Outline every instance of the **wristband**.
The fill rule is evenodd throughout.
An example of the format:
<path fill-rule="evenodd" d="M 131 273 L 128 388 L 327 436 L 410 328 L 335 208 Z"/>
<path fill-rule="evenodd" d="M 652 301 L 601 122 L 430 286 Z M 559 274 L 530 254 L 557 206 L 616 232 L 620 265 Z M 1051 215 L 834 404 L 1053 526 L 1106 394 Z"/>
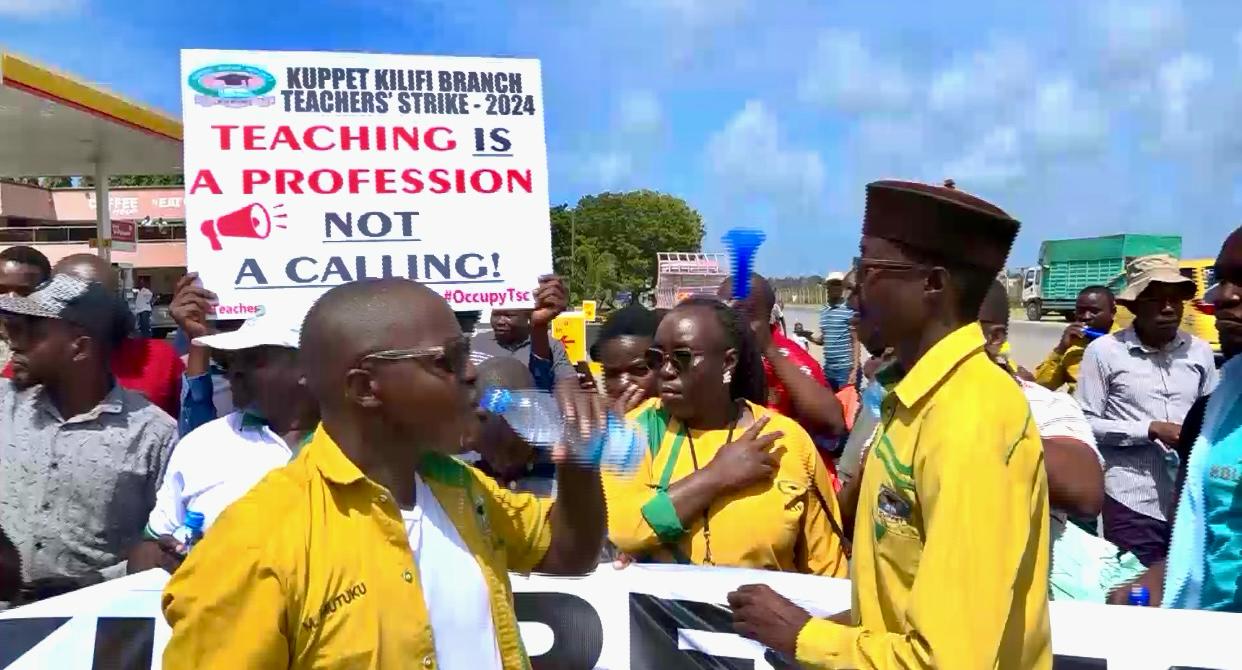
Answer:
<path fill-rule="evenodd" d="M 642 506 L 641 513 L 658 538 L 663 542 L 674 542 L 686 533 L 674 506 L 666 491 L 658 490 L 649 501 Z"/>

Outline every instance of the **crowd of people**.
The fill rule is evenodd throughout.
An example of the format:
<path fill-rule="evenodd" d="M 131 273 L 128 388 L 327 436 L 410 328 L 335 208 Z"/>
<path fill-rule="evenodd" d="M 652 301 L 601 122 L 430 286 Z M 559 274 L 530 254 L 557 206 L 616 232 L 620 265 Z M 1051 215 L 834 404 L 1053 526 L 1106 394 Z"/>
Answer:
<path fill-rule="evenodd" d="M 566 308 L 567 288 L 556 276 L 540 281 L 532 310 L 493 310 L 488 328 L 472 333 L 437 293 L 412 281 L 393 279 L 353 282 L 328 290 L 300 321 L 274 311 L 241 322 L 211 319 L 214 296 L 191 274 L 180 280 L 170 310 L 188 350 L 148 338 L 149 300 L 130 310 L 109 265 L 92 256 L 71 256 L 53 266 L 34 249 L 13 246 L 0 254 L 0 317 L 7 360 L 0 386 L 0 450 L 0 608 L 30 603 L 129 573 L 160 568 L 172 573 L 162 604 L 172 631 L 165 667 L 363 667 L 522 668 L 527 662 L 512 603 L 508 572 L 581 575 L 605 564 L 659 563 L 754 568 L 851 579 L 852 608 L 820 619 L 762 583 L 727 594 L 736 631 L 807 667 L 1049 668 L 1052 663 L 1048 599 L 1125 603 L 1132 585 L 1148 588 L 1152 605 L 1242 612 L 1242 412 L 1234 411 L 1242 392 L 1242 228 L 1223 242 L 1211 291 L 1225 364 L 1218 371 L 1210 345 L 1178 329 L 1195 287 L 1166 255 L 1131 260 L 1122 292 L 1092 285 L 1078 296 L 1076 318 L 1034 373 L 1009 359 L 1009 304 L 1001 274 L 1020 223 L 1001 208 L 946 185 L 885 181 L 868 184 L 859 259 L 851 270 L 828 272 L 819 329 L 786 335 L 772 284 L 755 274 L 741 296 L 727 280 L 716 296 L 696 296 L 665 312 L 630 304 L 610 315 L 590 353 L 603 375 L 572 364 L 549 325 Z M 573 437 L 623 415 L 646 439 L 636 472 L 602 472 L 569 457 L 570 445 L 536 449 L 501 417 L 479 409 L 480 391 L 494 388 L 554 392 Z M 203 517 L 204 537 L 189 553 L 177 532 L 191 511 Z M 804 344 L 822 346 L 821 361 Z"/>

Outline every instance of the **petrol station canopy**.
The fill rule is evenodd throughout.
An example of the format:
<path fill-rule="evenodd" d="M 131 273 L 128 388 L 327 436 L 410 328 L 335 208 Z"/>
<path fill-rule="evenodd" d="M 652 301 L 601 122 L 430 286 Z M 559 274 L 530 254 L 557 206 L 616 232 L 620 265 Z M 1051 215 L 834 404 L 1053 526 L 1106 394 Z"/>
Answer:
<path fill-rule="evenodd" d="M 148 175 L 175 174 L 182 172 L 182 125 L 177 119 L 13 54 L 0 52 L 0 177 L 47 176 Z"/>

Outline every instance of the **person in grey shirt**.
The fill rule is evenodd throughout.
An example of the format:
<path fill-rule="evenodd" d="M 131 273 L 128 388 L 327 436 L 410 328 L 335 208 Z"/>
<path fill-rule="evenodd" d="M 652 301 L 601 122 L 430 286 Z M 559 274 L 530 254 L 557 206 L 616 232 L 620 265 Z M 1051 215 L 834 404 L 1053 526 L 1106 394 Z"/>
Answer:
<path fill-rule="evenodd" d="M 27 297 L 0 296 L 0 308 L 13 348 L 13 380 L 0 380 L 0 478 L 0 526 L 16 548 L 20 560 L 22 584 L 14 602 L 32 602 L 125 574 L 125 553 L 138 543 L 177 437 L 176 424 L 167 414 L 137 393 L 119 387 L 109 373 L 109 354 L 115 343 L 115 321 L 120 315 L 120 301 L 97 283 L 56 274 Z"/>
<path fill-rule="evenodd" d="M 1179 330 L 1185 301 L 1194 296 L 1195 284 L 1179 273 L 1176 259 L 1162 255 L 1137 258 L 1127 265 L 1127 286 L 1116 301 L 1134 313 L 1133 326 L 1092 341 L 1083 354 L 1076 397 L 1091 425 L 1105 463 L 1104 538 L 1135 555 L 1146 565 L 1163 559 L 1167 552 L 1174 495 L 1174 476 L 1181 425 L 1194 402 L 1214 389 L 1218 379 L 1212 350 L 1206 342 Z"/>
<path fill-rule="evenodd" d="M 478 332 L 471 338 L 472 358 L 477 365 L 489 358 L 502 356 L 517 358 L 530 368 L 537 388 L 550 392 L 557 381 L 576 377 L 576 372 L 570 363 L 563 344 L 550 336 L 551 321 L 565 310 L 567 301 L 566 289 L 558 276 L 543 277 L 535 294 L 536 307 L 532 309 L 493 309 L 490 319 L 491 332 Z"/>

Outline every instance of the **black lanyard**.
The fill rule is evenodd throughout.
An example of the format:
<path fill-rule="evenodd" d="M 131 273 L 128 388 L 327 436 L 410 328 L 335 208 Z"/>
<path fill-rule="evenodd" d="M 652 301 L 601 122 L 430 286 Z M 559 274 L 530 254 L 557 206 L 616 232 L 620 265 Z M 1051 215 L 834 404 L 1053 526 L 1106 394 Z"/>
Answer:
<path fill-rule="evenodd" d="M 703 518 L 705 545 L 705 563 L 710 566 L 714 566 L 710 542 L 710 534 L 709 515 L 711 503 L 709 502 L 703 513 Z M 690 447 L 690 452 L 693 466 L 696 473 L 700 469 L 693 437 L 689 426 L 682 422 L 682 429 Z M 725 443 L 727 445 L 733 442 L 734 432 L 743 412 L 740 402 L 737 412 L 730 425 Z"/>

